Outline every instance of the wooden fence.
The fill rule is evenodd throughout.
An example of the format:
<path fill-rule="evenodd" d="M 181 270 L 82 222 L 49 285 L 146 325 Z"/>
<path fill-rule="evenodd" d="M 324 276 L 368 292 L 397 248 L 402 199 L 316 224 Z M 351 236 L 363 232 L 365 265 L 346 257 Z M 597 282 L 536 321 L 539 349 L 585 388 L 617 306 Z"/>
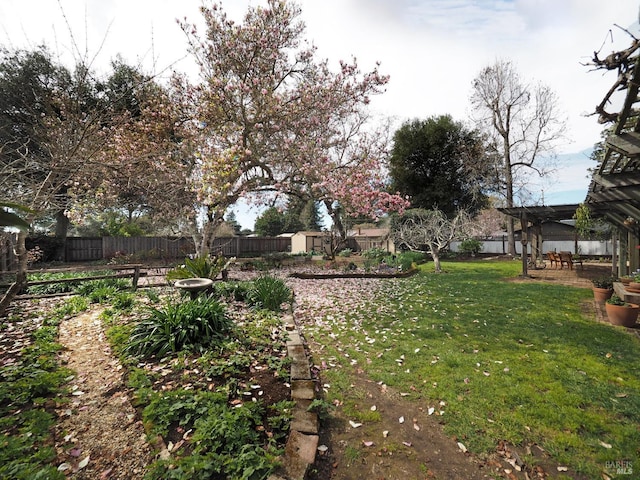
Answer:
<path fill-rule="evenodd" d="M 89 238 L 69 237 L 66 244 L 66 260 L 71 262 L 76 261 L 86 261 L 108 259 L 120 256 L 134 256 L 137 260 L 156 259 L 172 259 L 181 258 L 195 253 L 193 239 L 185 237 L 115 237 Z M 212 249 L 212 253 L 238 257 L 257 256 L 267 253 L 291 251 L 291 238 L 275 237 L 232 237 L 215 239 Z"/>
<path fill-rule="evenodd" d="M 182 258 L 195 253 L 193 239 L 185 237 L 67 237 L 65 245 L 65 262 L 80 262 L 106 260 L 119 257 L 136 261 L 157 259 L 168 261 Z M 211 253 L 227 256 L 243 257 L 258 256 L 270 253 L 291 251 L 291 239 L 286 237 L 233 237 L 215 239 Z M 9 271 L 16 268 L 15 257 L 13 253 L 14 241 L 11 235 L 0 235 L 0 271 Z M 33 245 L 38 245 L 37 239 L 33 239 Z"/>

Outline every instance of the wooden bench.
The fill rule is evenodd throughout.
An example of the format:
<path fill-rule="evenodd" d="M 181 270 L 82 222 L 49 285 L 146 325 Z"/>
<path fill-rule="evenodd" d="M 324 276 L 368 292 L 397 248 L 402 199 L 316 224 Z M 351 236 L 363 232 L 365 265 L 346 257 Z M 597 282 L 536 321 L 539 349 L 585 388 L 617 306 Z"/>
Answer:
<path fill-rule="evenodd" d="M 574 264 L 579 264 L 582 269 L 583 267 L 582 260 L 578 258 L 574 258 L 572 253 L 567 251 L 559 251 L 560 263 L 560 268 L 562 269 L 564 264 L 566 264 L 568 268 L 572 270 Z"/>

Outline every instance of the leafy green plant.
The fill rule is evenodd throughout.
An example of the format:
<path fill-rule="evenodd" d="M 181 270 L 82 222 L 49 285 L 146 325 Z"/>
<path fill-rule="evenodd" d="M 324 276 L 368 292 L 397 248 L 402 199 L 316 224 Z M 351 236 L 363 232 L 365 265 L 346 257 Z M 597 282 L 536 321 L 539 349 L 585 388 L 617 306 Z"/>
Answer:
<path fill-rule="evenodd" d="M 252 283 L 248 281 L 226 281 L 224 282 L 215 282 L 212 287 L 212 296 L 222 300 L 228 299 L 238 301 L 245 301 L 247 297 L 248 291 Z"/>
<path fill-rule="evenodd" d="M 307 409 L 307 411 L 317 413 L 319 420 L 324 420 L 330 417 L 331 412 L 335 411 L 335 405 L 325 400 L 326 399 L 317 398 L 312 400 Z"/>
<path fill-rule="evenodd" d="M 156 304 L 160 302 L 160 298 L 157 291 L 154 289 L 144 289 L 144 294 L 148 299 L 150 303 Z"/>
<path fill-rule="evenodd" d="M 353 251 L 353 250 L 349 248 L 346 248 L 338 252 L 338 256 L 343 257 L 349 257 L 352 255 Z"/>
<path fill-rule="evenodd" d="M 265 478 L 277 467 L 276 456 L 279 452 L 263 447 L 264 439 L 258 428 L 267 412 L 264 406 L 258 402 L 249 402 L 234 408 L 228 405 L 226 395 L 216 392 L 194 392 L 187 389 L 159 394 L 154 394 L 148 406 L 143 410 L 143 420 L 152 434 L 166 434 L 171 426 L 178 425 L 184 428 L 193 428 L 193 455 L 175 458 L 171 462 L 161 461 L 153 463 L 147 478 L 196 478 L 200 479 L 219 478 L 233 478 L 242 479 Z M 285 405 L 275 405 L 273 409 L 273 424 L 279 425 L 278 436 L 287 431 L 289 424 L 286 420 Z"/>
<path fill-rule="evenodd" d="M 184 302 L 169 303 L 162 309 L 151 308 L 149 316 L 135 326 L 130 338 L 130 342 L 124 352 L 131 355 L 139 355 L 147 357 L 153 355 L 162 356 L 184 350 L 202 351 L 219 343 L 231 330 L 232 322 L 227 315 L 224 306 L 217 301 L 205 296 L 201 296 L 196 299 Z"/>
<path fill-rule="evenodd" d="M 370 249 L 364 250 L 361 255 L 366 259 L 373 261 L 375 263 L 381 263 L 385 257 L 389 254 L 386 250 L 378 247 L 375 247 Z"/>
<path fill-rule="evenodd" d="M 592 280 L 592 283 L 594 287 L 598 288 L 609 289 L 609 290 L 613 289 L 613 284 L 615 281 L 615 277 L 609 276 L 605 276 L 603 277 L 599 277 Z"/>
<path fill-rule="evenodd" d="M 397 264 L 403 272 L 409 270 L 414 267 L 419 263 L 424 262 L 425 256 L 422 252 L 414 252 L 408 251 L 406 252 L 402 252 L 396 255 Z"/>
<path fill-rule="evenodd" d="M 470 238 L 464 240 L 459 244 L 458 251 L 462 253 L 471 255 L 475 255 L 479 253 L 483 250 L 483 244 L 480 240 Z"/>
<path fill-rule="evenodd" d="M 177 267 L 169 271 L 166 276 L 168 281 L 172 281 L 189 278 L 205 278 L 214 279 L 233 262 L 236 258 L 226 258 L 222 256 L 218 256 L 213 258 L 207 255 L 193 258 L 185 258 L 184 264 Z"/>
<path fill-rule="evenodd" d="M 110 270 L 102 270 L 98 271 L 76 272 L 56 272 L 30 273 L 28 279 L 30 282 L 45 281 L 54 283 L 48 283 L 28 286 L 26 291 L 30 294 L 39 295 L 54 294 L 72 292 L 77 290 L 79 284 L 86 281 L 82 279 L 85 277 L 100 275 L 110 275 L 114 272 Z M 62 282 L 52 282 L 55 280 L 65 280 Z M 73 281 L 71 279 L 78 279 Z"/>
<path fill-rule="evenodd" d="M 287 286 L 285 282 L 281 279 L 266 275 L 258 278 L 253 281 L 247 293 L 247 299 L 249 304 L 258 308 L 262 308 L 274 311 L 280 311 L 283 303 L 291 301 L 292 297 L 291 289 Z"/>
<path fill-rule="evenodd" d="M 191 390 L 178 389 L 173 391 L 153 393 L 148 404 L 143 411 L 143 420 L 149 433 L 154 436 L 159 435 L 167 436 L 171 425 L 175 424 L 184 427 L 191 428 L 197 419 L 207 415 L 217 415 L 223 410 L 227 399 L 225 395 L 215 392 L 199 392 Z"/>
<path fill-rule="evenodd" d="M 607 303 L 614 305 L 622 306 L 626 306 L 630 305 L 630 304 L 626 302 L 620 297 L 616 294 L 613 294 L 610 298 L 606 300 L 606 304 Z"/>
<path fill-rule="evenodd" d="M 114 310 L 126 311 L 130 311 L 133 307 L 135 303 L 135 296 L 128 292 L 116 292 L 111 300 L 111 305 Z"/>
<path fill-rule="evenodd" d="M 129 289 L 129 283 L 123 279 L 99 279 L 95 280 L 87 281 L 77 286 L 74 290 L 75 293 L 85 296 L 93 303 L 100 303 L 105 301 L 114 295 L 119 291 Z"/>

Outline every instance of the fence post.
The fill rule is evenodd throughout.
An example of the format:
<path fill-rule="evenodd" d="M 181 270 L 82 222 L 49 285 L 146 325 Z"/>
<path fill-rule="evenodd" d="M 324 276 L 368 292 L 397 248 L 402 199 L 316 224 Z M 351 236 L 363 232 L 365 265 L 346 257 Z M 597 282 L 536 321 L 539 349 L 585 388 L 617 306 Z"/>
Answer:
<path fill-rule="evenodd" d="M 133 289 L 136 290 L 137 288 L 138 282 L 140 275 L 140 265 L 136 265 L 134 268 L 134 274 L 132 279 Z"/>

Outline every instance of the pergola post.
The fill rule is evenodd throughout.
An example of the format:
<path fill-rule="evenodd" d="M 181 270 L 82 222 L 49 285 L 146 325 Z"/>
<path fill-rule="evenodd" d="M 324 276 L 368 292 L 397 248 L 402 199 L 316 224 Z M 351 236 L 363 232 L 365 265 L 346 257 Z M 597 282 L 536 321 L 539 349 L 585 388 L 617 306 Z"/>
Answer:
<path fill-rule="evenodd" d="M 526 211 L 522 211 L 520 219 L 521 221 L 521 232 L 522 254 L 521 253 L 522 261 L 522 277 L 528 277 L 528 258 L 527 245 L 528 241 L 527 236 L 527 232 L 528 224 Z"/>
<path fill-rule="evenodd" d="M 634 247 L 638 244 L 638 237 L 633 232 L 629 230 L 627 236 L 628 256 L 629 268 L 630 272 L 629 273 L 637 271 L 640 268 L 638 256 L 638 249 Z"/>

